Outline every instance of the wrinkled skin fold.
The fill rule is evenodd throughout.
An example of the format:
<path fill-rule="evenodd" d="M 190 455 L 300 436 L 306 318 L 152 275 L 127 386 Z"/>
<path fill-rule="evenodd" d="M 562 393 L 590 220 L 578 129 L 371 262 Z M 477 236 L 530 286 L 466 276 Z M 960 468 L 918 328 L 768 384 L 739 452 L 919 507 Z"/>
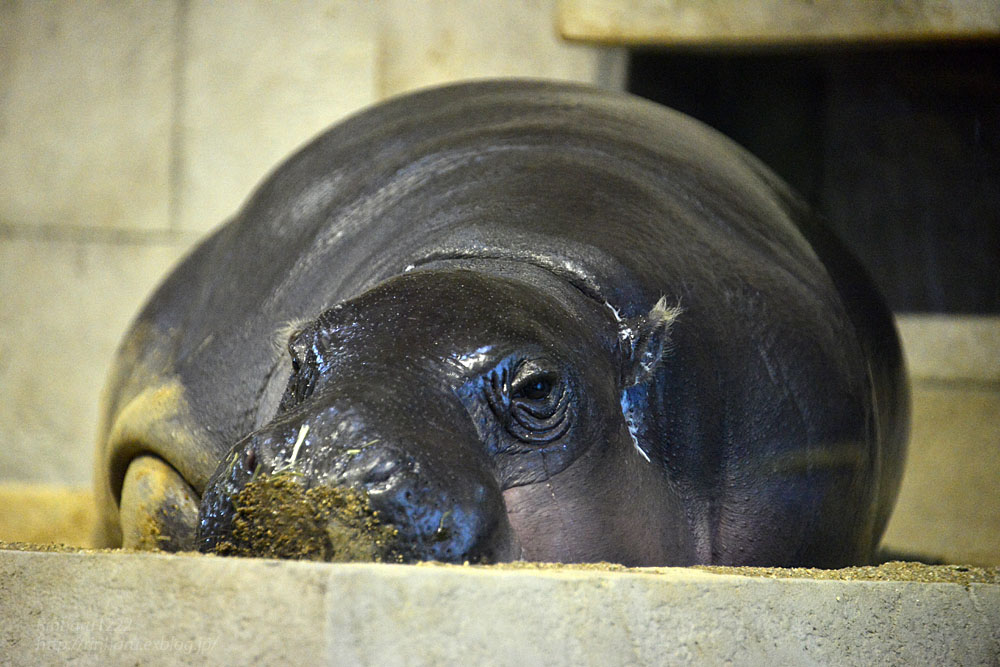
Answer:
<path fill-rule="evenodd" d="M 135 538 L 146 515 L 171 548 L 219 549 L 246 523 L 239 499 L 251 483 L 293 479 L 304 490 L 351 490 L 392 534 L 401 559 L 484 562 L 524 559 L 572 562 L 605 560 L 629 565 L 738 564 L 841 566 L 871 560 L 898 490 L 909 421 L 905 374 L 891 317 L 862 270 L 788 188 L 752 156 L 696 121 L 636 98 L 565 84 L 506 81 L 449 86 L 389 101 L 336 126 L 292 157 L 264 182 L 238 215 L 198 246 L 153 295 L 127 335 L 109 381 L 97 465 L 104 537 L 110 545 Z M 132 488 L 137 460 L 172 489 Z M 198 511 L 163 512 L 156 498 L 200 498 Z"/>

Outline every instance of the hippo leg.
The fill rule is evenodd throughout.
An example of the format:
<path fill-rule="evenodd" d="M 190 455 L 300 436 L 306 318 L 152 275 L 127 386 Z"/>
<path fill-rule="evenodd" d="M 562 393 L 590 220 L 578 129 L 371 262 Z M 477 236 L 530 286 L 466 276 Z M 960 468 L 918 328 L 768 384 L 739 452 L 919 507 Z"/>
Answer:
<path fill-rule="evenodd" d="M 199 503 L 198 496 L 188 483 L 172 467 L 156 456 L 146 455 L 133 459 L 125 474 L 120 504 L 120 523 L 122 531 L 122 547 L 149 551 L 156 549 L 171 552 L 192 549 L 197 527 Z"/>
<path fill-rule="evenodd" d="M 177 381 L 162 381 L 134 395 L 119 411 L 108 431 L 99 460 L 102 473 L 97 476 L 96 499 L 101 517 L 95 532 L 95 544 L 99 546 L 176 551 L 192 549 L 200 491 L 219 457 L 212 451 L 211 440 L 193 417 L 184 395 L 184 387 Z"/>

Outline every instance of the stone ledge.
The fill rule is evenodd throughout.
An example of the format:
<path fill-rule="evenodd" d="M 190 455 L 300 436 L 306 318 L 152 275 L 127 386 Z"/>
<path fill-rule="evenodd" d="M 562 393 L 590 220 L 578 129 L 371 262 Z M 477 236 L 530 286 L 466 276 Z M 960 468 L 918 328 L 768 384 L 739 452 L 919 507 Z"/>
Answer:
<path fill-rule="evenodd" d="M 975 316 L 899 314 L 896 319 L 910 375 L 913 381 L 940 381 L 988 386 L 996 389 L 1000 384 L 1000 316 Z"/>
<path fill-rule="evenodd" d="M 16 664 L 211 664 L 456 664 L 601 664 L 768 663 L 899 664 L 989 664 L 1000 654 L 1000 585 L 755 578 L 676 568 L 618 571 L 583 568 L 520 569 L 287 562 L 247 559 L 112 553 L 49 553 L 0 551 L 0 616 L 4 617 L 2 651 Z"/>
<path fill-rule="evenodd" d="M 634 45 L 718 47 L 787 45 L 970 39 L 991 39 L 1000 34 L 1000 8 L 993 2 L 958 0 L 909 0 L 893 2 L 858 2 L 854 0 L 812 0 L 808 2 L 789 2 L 785 0 L 622 0 L 561 0 L 558 12 L 558 25 L 562 37 L 573 41 L 618 45 Z"/>

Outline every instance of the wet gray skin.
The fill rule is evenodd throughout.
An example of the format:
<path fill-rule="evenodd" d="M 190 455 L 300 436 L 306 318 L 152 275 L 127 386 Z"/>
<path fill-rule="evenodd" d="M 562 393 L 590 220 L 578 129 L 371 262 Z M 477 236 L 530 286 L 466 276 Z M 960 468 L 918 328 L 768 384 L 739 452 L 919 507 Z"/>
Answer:
<path fill-rule="evenodd" d="M 286 473 L 310 489 L 357 489 L 399 534 L 406 558 L 482 562 L 522 558 L 568 562 L 604 560 L 634 565 L 727 564 L 841 566 L 869 562 L 892 510 L 902 471 L 909 417 L 905 371 L 891 315 L 865 273 L 798 197 L 760 162 L 719 134 L 690 118 L 638 98 L 569 84 L 500 81 L 453 85 L 391 100 L 358 114 L 320 136 L 271 173 L 232 220 L 216 229 L 164 282 L 138 316 L 123 344 L 108 385 L 95 475 L 104 544 L 120 544 L 155 516 L 162 545 L 208 549 L 230 538 L 238 522 L 237 500 L 252 476 L 266 480 Z"/>

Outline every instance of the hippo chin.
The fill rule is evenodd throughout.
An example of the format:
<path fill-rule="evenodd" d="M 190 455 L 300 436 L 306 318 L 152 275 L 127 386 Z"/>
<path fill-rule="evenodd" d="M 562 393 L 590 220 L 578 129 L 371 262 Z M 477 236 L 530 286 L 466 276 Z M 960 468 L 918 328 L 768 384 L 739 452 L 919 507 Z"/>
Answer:
<path fill-rule="evenodd" d="M 349 493 L 361 499 L 367 522 L 391 529 L 372 543 L 390 541 L 395 560 L 619 562 L 629 565 L 738 564 L 841 566 L 871 561 L 898 490 L 908 425 L 908 395 L 893 319 L 862 270 L 779 179 L 743 150 L 694 120 L 640 99 L 566 84 L 502 81 L 449 86 L 395 99 L 359 114 L 317 138 L 268 177 L 240 213 L 196 248 L 155 293 L 124 340 L 109 384 L 97 467 L 105 543 L 224 552 L 246 525 L 245 495 L 257 485 L 278 482 L 300 494 Z M 346 521 L 317 512 L 304 520 L 324 536 Z M 330 541 L 307 557 L 342 558 Z"/>

